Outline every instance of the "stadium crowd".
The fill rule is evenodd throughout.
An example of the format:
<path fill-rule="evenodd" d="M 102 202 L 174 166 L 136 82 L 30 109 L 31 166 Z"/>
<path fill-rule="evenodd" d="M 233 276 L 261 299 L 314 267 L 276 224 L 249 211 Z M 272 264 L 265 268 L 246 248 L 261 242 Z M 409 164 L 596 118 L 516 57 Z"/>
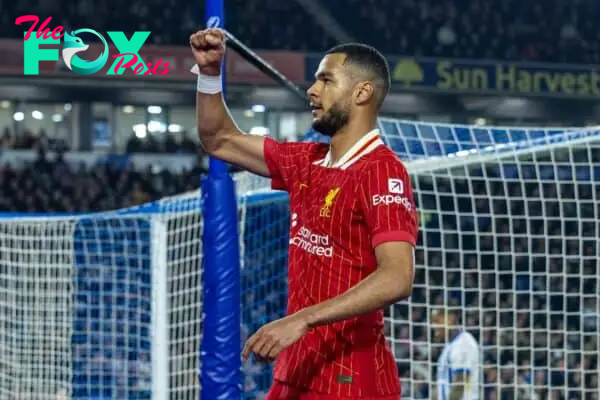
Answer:
<path fill-rule="evenodd" d="M 319 0 L 318 4 L 351 36 L 374 45 L 385 53 L 415 56 L 430 56 L 597 64 L 600 60 L 600 43 L 595 23 L 600 16 L 600 10 L 593 0 L 568 1 L 564 0 L 506 1 L 458 0 L 441 2 L 433 0 Z M 75 3 L 64 0 L 39 4 L 30 1 L 16 2 L 5 2 L 0 18 L 0 37 L 23 38 L 22 28 L 13 24 L 16 18 L 36 10 L 42 21 L 49 16 L 53 17 L 52 26 L 61 25 L 70 30 L 84 27 L 100 31 L 124 31 L 130 35 L 137 30 L 148 30 L 152 32 L 148 43 L 186 45 L 189 35 L 203 19 L 204 1 L 160 0 L 125 2 L 95 2 L 84 0 Z M 319 52 L 337 43 L 323 28 L 297 1 L 263 0 L 259 1 L 227 0 L 227 27 L 253 49 L 287 49 Z M 287 21 L 279 25 L 270 21 Z"/>
<path fill-rule="evenodd" d="M 6 150 L 10 149 L 21 150 L 43 149 L 47 150 L 68 151 L 70 147 L 66 141 L 50 137 L 44 129 L 37 132 L 33 132 L 27 129 L 23 131 L 21 135 L 15 135 L 9 126 L 5 126 L 0 137 L 0 149 Z"/>
<path fill-rule="evenodd" d="M 127 154 L 146 153 L 164 153 L 173 154 L 177 153 L 192 154 L 198 154 L 202 156 L 202 150 L 197 145 L 188 132 L 184 131 L 176 134 L 172 133 L 167 133 L 159 135 L 148 135 L 142 139 L 133 132 L 129 135 L 124 149 Z M 38 149 L 64 152 L 70 150 L 69 144 L 66 140 L 54 138 L 42 129 L 36 132 L 26 129 L 20 134 L 15 135 L 10 126 L 5 126 L 0 135 L 0 149 L 6 149 L 25 150 L 29 149 L 38 150 Z"/>
<path fill-rule="evenodd" d="M 164 196 L 178 194 L 198 187 L 203 169 L 199 166 L 195 169 L 182 174 L 176 174 L 165 169 L 157 173 L 150 168 L 144 171 L 137 171 L 130 165 L 125 168 L 119 168 L 107 162 L 90 168 L 83 164 L 74 166 L 67 163 L 62 156 L 49 160 L 43 150 L 36 161 L 20 168 L 7 164 L 0 166 L 0 177 L 2 192 L 0 196 L 0 212 L 85 212 L 109 210 L 132 206 L 155 200 Z"/>

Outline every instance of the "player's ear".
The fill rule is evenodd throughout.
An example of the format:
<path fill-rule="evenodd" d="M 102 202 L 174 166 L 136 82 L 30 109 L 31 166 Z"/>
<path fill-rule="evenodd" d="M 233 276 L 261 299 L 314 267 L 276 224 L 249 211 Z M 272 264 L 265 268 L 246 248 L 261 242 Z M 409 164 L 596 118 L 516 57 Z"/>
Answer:
<path fill-rule="evenodd" d="M 355 103 L 358 105 L 364 105 L 370 102 L 373 98 L 375 94 L 375 89 L 373 84 L 367 80 L 363 82 L 359 82 L 355 87 L 354 92 Z"/>

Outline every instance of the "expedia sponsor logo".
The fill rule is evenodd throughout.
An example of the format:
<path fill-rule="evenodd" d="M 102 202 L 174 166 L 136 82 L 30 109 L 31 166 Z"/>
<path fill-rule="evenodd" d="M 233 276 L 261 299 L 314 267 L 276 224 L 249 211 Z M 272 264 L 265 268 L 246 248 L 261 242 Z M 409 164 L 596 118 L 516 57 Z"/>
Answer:
<path fill-rule="evenodd" d="M 388 194 L 386 195 L 373 195 L 372 202 L 373 206 L 383 205 L 388 206 L 394 204 L 403 205 L 408 211 L 412 211 L 412 205 L 410 201 L 405 197 L 397 195 Z"/>
<path fill-rule="evenodd" d="M 303 226 L 301 226 L 298 231 L 292 239 L 291 238 L 289 243 L 311 254 L 319 256 L 329 257 L 333 257 L 333 247 L 330 243 L 330 239 L 328 235 L 319 235 L 314 233 L 309 229 Z"/>

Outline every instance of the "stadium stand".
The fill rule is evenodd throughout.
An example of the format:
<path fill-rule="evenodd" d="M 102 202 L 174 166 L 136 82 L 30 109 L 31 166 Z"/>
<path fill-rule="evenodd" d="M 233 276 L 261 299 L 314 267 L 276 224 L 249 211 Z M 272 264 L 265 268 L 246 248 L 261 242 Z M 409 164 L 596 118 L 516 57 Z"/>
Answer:
<path fill-rule="evenodd" d="M 151 169 L 141 172 L 136 171 L 128 165 L 105 163 L 89 168 L 84 165 L 70 165 L 61 157 L 50 160 L 46 158 L 44 151 L 39 151 L 38 160 L 21 168 L 17 168 L 8 164 L 1 166 L 1 184 L 3 194 L 0 198 L 0 212 L 86 212 L 110 210 L 136 205 L 197 188 L 199 184 L 202 171 L 200 167 L 182 174 L 175 174 L 166 169 L 156 173 Z"/>
<path fill-rule="evenodd" d="M 459 0 L 440 2 L 433 0 L 324 0 L 319 2 L 351 36 L 376 46 L 383 52 L 391 54 L 530 61 L 584 63 L 595 64 L 600 62 L 600 49 L 595 22 L 600 17 L 598 9 L 591 0 L 568 1 L 564 0 L 507 1 Z M 187 42 L 189 33 L 197 27 L 204 8 L 204 1 L 160 0 L 108 3 L 85 0 L 79 2 L 57 1 L 35 7 L 41 19 L 52 16 L 56 23 L 66 27 L 83 26 L 100 31 L 119 30 L 152 30 L 149 41 L 158 44 L 181 44 Z M 253 49 L 287 49 L 318 52 L 336 44 L 296 1 L 281 2 L 276 0 L 254 1 L 228 0 L 228 26 L 231 31 Z M 14 25 L 15 18 L 33 9 L 34 2 L 5 3 L 0 19 L 0 37 L 21 37 L 23 32 Z M 285 21 L 285 24 L 274 24 L 269 21 Z"/>
<path fill-rule="evenodd" d="M 510 0 L 506 1 L 460 0 L 441 2 L 433 0 L 420 1 L 406 0 L 399 1 L 391 0 L 328 0 L 320 3 L 337 16 L 341 9 L 360 10 L 344 13 L 340 20 L 349 33 L 378 46 L 384 52 L 392 54 L 465 58 L 481 58 L 503 60 L 598 63 L 599 57 L 597 34 L 593 22 L 597 17 L 598 9 L 591 0 L 572 2 L 560 0 L 544 1 L 526 1 Z"/>
<path fill-rule="evenodd" d="M 191 32 L 199 27 L 198 20 L 202 19 L 205 1 L 189 2 L 178 0 L 153 0 L 149 2 L 116 3 L 97 3 L 85 0 L 76 3 L 68 2 L 54 2 L 39 10 L 37 14 L 42 21 L 49 16 L 53 17 L 53 24 L 62 25 L 67 29 L 84 26 L 98 31 L 124 31 L 130 35 L 135 31 L 149 30 L 153 32 L 146 43 L 186 45 Z M 281 2 L 277 0 L 267 0 L 259 2 L 251 2 L 240 0 L 231 0 L 228 5 L 234 11 L 227 16 L 229 29 L 253 49 L 271 49 L 316 50 L 328 47 L 334 44 L 323 32 L 323 28 L 312 21 L 304 9 L 294 1 Z M 14 24 L 14 20 L 19 16 L 28 14 L 28 9 L 34 9 L 26 3 L 14 3 L 2 8 L 0 37 L 22 37 L 22 29 Z M 288 21 L 282 25 L 268 23 L 273 20 Z M 149 22 L 152 15 L 160 15 L 160 18 L 154 18 Z"/>

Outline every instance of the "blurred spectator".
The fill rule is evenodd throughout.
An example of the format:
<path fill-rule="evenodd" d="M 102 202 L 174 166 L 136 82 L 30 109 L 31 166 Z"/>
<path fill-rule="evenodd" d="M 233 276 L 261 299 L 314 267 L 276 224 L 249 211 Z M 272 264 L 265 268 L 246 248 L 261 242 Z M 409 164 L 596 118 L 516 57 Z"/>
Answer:
<path fill-rule="evenodd" d="M 142 140 L 134 133 L 136 132 L 132 132 L 127 142 L 126 147 L 126 153 L 132 154 L 135 153 L 141 153 L 145 151 L 144 146 Z"/>
<path fill-rule="evenodd" d="M 0 138 L 1 142 L 1 148 L 4 149 L 9 149 L 13 147 L 14 145 L 14 138 L 11 131 L 8 127 L 5 127 L 2 134 L 2 137 Z"/>

